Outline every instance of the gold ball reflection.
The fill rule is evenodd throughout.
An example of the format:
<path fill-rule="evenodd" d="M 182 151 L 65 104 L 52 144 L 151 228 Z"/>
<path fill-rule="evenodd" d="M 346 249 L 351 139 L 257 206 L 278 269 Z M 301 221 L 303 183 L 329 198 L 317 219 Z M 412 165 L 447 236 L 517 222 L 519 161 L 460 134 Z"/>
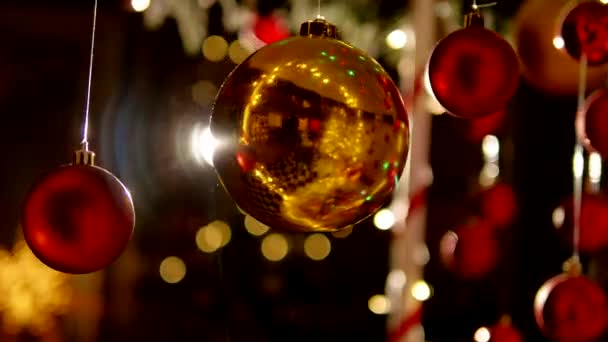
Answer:
<path fill-rule="evenodd" d="M 234 69 L 220 90 L 214 105 L 210 128 L 214 136 L 222 142 L 214 154 L 214 166 L 223 185 L 239 207 L 259 221 L 275 229 L 309 232 L 336 231 L 361 221 L 376 212 L 389 198 L 403 170 L 409 147 L 409 126 L 407 114 L 398 88 L 378 63 L 361 51 L 339 40 L 327 38 L 294 37 L 263 47 Z"/>
<path fill-rule="evenodd" d="M 317 233 L 318 234 L 313 234 L 307 237 L 304 243 L 304 251 L 308 257 L 314 260 L 322 260 L 326 258 L 330 254 L 331 250 L 331 244 L 329 239 L 325 235 Z"/>
<path fill-rule="evenodd" d="M 261 249 L 263 254 L 265 258 L 271 261 L 280 261 L 287 255 L 289 247 L 287 239 L 281 234 L 277 233 L 273 233 L 265 237 L 262 241 Z"/>

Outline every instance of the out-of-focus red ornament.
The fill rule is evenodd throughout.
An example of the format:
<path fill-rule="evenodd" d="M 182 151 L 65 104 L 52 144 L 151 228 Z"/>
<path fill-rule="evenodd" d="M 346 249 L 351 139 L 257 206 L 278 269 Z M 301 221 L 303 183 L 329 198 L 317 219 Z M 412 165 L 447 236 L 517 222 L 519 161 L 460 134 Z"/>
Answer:
<path fill-rule="evenodd" d="M 474 220 L 464 225 L 459 227 L 454 231 L 450 231 L 445 234 L 440 242 L 440 249 L 441 259 L 445 266 L 456 274 L 456 275 L 465 279 L 478 279 L 484 277 L 496 267 L 499 257 L 499 245 L 491 225 L 485 221 L 481 220 Z"/>
<path fill-rule="evenodd" d="M 567 8 L 568 12 L 559 28 L 560 34 L 563 40 L 563 50 L 577 60 L 581 60 L 584 54 L 587 60 L 587 64 L 593 66 L 604 64 L 608 62 L 608 5 L 595 1 L 573 1 L 571 6 Z"/>
<path fill-rule="evenodd" d="M 498 183 L 485 190 L 481 193 L 480 213 L 483 218 L 493 226 L 499 228 L 506 227 L 513 223 L 518 211 L 516 196 L 511 186 L 504 183 Z"/>
<path fill-rule="evenodd" d="M 472 120 L 465 121 L 466 123 L 466 128 L 464 129 L 466 136 L 467 140 L 473 143 L 480 143 L 484 137 L 491 134 L 496 135 L 500 131 L 503 126 L 506 116 L 506 110 L 501 110 L 497 112 L 483 117 Z"/>
<path fill-rule="evenodd" d="M 519 80 L 519 64 L 518 59 L 510 44 L 497 34 L 485 28 L 480 12 L 476 10 L 466 17 L 465 28 L 455 31 L 440 41 L 433 51 L 429 61 L 429 78 L 433 93 L 441 105 L 450 113 L 455 116 L 468 119 L 477 118 L 495 113 L 503 109 L 514 94 L 517 88 Z"/>
<path fill-rule="evenodd" d="M 602 195 L 598 194 L 585 193 L 582 198 L 579 234 L 579 250 L 585 252 L 593 252 L 608 246 L 608 199 Z M 556 222 L 559 233 L 565 243 L 571 246 L 573 237 L 573 200 L 570 198 L 563 203 L 562 207 L 564 210 L 564 218 L 563 223 L 559 225 L 560 222 Z"/>
<path fill-rule="evenodd" d="M 539 327 L 548 338 L 557 342 L 595 342 L 606 330 L 608 319 L 608 303 L 605 293 L 596 283 L 581 275 L 579 271 L 567 271 L 567 272 L 554 277 L 543 284 L 536 294 L 534 305 L 535 318 Z"/>
<path fill-rule="evenodd" d="M 604 89 L 600 89 L 591 94 L 586 100 L 584 109 L 577 114 L 576 127 L 577 137 L 584 145 L 587 150 L 591 152 L 598 152 L 603 158 L 608 158 L 608 90 Z"/>
<path fill-rule="evenodd" d="M 290 33 L 287 22 L 284 18 L 276 14 L 272 14 L 267 16 L 257 16 L 254 23 L 253 27 L 253 31 L 256 37 L 266 44 L 270 44 L 281 40 L 289 37 Z"/>
<path fill-rule="evenodd" d="M 29 191 L 23 203 L 21 221 L 24 238 L 33 253 L 44 263 L 54 269 L 65 273 L 80 274 L 94 272 L 111 264 L 125 249 L 132 234 L 135 220 L 134 208 L 130 194 L 123 184 L 107 170 L 94 165 L 94 153 L 81 150 L 76 152 L 74 163 L 62 166 L 50 172 L 36 182 Z"/>
<path fill-rule="evenodd" d="M 489 342 L 522 342 L 523 340 L 521 333 L 517 329 L 512 326 L 510 317 L 506 316 L 501 318 L 500 322 L 489 328 L 490 334 L 490 338 Z"/>

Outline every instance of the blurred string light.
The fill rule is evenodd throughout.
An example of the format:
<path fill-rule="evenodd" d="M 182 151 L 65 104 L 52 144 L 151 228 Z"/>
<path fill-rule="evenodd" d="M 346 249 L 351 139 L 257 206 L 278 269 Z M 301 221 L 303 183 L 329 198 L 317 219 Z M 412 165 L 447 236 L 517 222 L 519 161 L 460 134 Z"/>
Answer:
<path fill-rule="evenodd" d="M 373 220 L 374 224 L 378 229 L 383 230 L 387 230 L 391 228 L 392 228 L 395 223 L 395 217 L 393 213 L 390 209 L 386 208 L 382 209 L 376 213 Z"/>
<path fill-rule="evenodd" d="M 419 301 L 424 301 L 428 300 L 431 296 L 432 295 L 432 291 L 430 287 L 426 282 L 422 280 L 418 280 L 412 285 L 411 290 L 411 294 L 413 298 Z"/>
<path fill-rule="evenodd" d="M 589 180 L 592 186 L 597 187 L 601 181 L 602 171 L 602 162 L 603 164 L 602 158 L 600 154 L 596 152 L 589 153 L 589 159 L 588 174 Z"/>
<path fill-rule="evenodd" d="M 261 236 L 267 233 L 270 229 L 270 227 L 260 222 L 251 216 L 249 215 L 245 215 L 244 224 L 245 227 L 248 232 L 252 235 L 257 236 Z"/>
<path fill-rule="evenodd" d="M 565 218 L 565 211 L 564 207 L 560 206 L 555 209 L 554 210 L 552 214 L 552 221 L 553 223 L 555 228 L 560 229 L 563 225 Z"/>
<path fill-rule="evenodd" d="M 331 243 L 329 239 L 323 234 L 318 233 L 309 235 L 305 240 L 304 245 L 304 249 L 305 253 L 310 259 L 318 261 L 325 259 L 329 255 L 331 251 Z"/>
<path fill-rule="evenodd" d="M 557 49 L 561 49 L 565 47 L 565 43 L 564 39 L 560 36 L 555 36 L 557 37 L 554 37 L 552 42 L 554 47 Z"/>
<path fill-rule="evenodd" d="M 386 42 L 389 47 L 396 50 L 401 49 L 407 45 L 408 41 L 408 36 L 406 32 L 400 29 L 395 29 L 388 34 L 386 38 Z"/>
<path fill-rule="evenodd" d="M 203 42 L 202 47 L 202 52 L 205 58 L 210 61 L 214 62 L 218 62 L 222 60 L 226 57 L 228 50 L 228 44 L 224 38 L 216 35 L 212 35 L 207 37 Z"/>
<path fill-rule="evenodd" d="M 148 9 L 150 5 L 150 0 L 131 0 L 131 7 L 137 12 L 142 12 Z"/>
<path fill-rule="evenodd" d="M 486 135 L 482 141 L 482 150 L 484 161 L 484 165 L 480 173 L 479 178 L 479 182 L 482 186 L 487 187 L 493 185 L 500 173 L 499 162 L 500 148 L 500 144 L 499 140 L 496 136 L 492 135 Z"/>
<path fill-rule="evenodd" d="M 214 152 L 220 142 L 216 139 L 215 139 L 210 130 L 209 127 L 203 127 L 197 124 L 193 129 L 191 135 L 191 152 L 195 160 L 200 163 L 205 162 L 209 165 L 213 167 L 213 158 Z"/>
<path fill-rule="evenodd" d="M 474 334 L 474 338 L 475 342 L 489 342 L 491 338 L 491 334 L 488 328 L 484 327 L 479 327 Z"/>
<path fill-rule="evenodd" d="M 289 245 L 287 240 L 285 236 L 281 234 L 277 233 L 272 234 L 268 235 L 262 240 L 261 249 L 263 256 L 267 259 L 271 261 L 279 261 L 283 259 L 287 254 L 289 249 Z"/>
<path fill-rule="evenodd" d="M 186 273 L 186 266 L 184 262 L 179 258 L 175 256 L 171 256 L 164 259 L 161 263 L 159 268 L 159 272 L 162 279 L 166 282 L 171 284 L 175 284 L 180 282 L 185 277 Z"/>
<path fill-rule="evenodd" d="M 56 322 L 54 320 L 56 316 L 66 313 L 71 305 L 73 290 L 69 285 L 69 276 L 51 269 L 39 261 L 27 246 L 23 240 L 16 243 L 12 252 L 0 249 L 0 309 L 4 331 L 17 334 L 23 329 L 27 329 L 31 332 L 42 335 L 47 331 L 53 329 Z"/>
<path fill-rule="evenodd" d="M 393 270 L 388 274 L 387 278 L 386 283 L 389 290 L 394 291 L 399 291 L 399 292 L 403 289 L 407 282 L 407 278 L 405 272 L 402 270 Z"/>
<path fill-rule="evenodd" d="M 195 239 L 197 247 L 202 251 L 208 253 L 214 252 L 228 244 L 231 238 L 232 233 L 229 225 L 225 222 L 217 220 L 201 228 L 197 231 Z"/>
<path fill-rule="evenodd" d="M 379 294 L 371 297 L 368 301 L 368 306 L 369 310 L 375 314 L 380 315 L 384 315 L 389 313 L 391 309 L 391 304 L 388 298 L 385 295 Z"/>
<path fill-rule="evenodd" d="M 251 51 L 245 48 L 241 42 L 242 41 L 237 39 L 237 40 L 232 41 L 228 49 L 228 55 L 231 61 L 235 64 L 239 64 L 245 60 L 251 53 Z"/>

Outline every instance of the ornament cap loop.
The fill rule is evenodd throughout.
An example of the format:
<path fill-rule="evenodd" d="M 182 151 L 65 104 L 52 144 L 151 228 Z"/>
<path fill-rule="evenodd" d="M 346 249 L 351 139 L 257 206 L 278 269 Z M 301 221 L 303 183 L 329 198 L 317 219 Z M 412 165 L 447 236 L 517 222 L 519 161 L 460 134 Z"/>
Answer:
<path fill-rule="evenodd" d="M 76 150 L 74 153 L 74 164 L 91 166 L 95 165 L 95 153 L 84 148 L 82 149 Z"/>
<path fill-rule="evenodd" d="M 562 268 L 564 272 L 570 276 L 580 276 L 582 273 L 582 265 L 579 257 L 575 255 L 566 261 L 564 263 Z"/>
<path fill-rule="evenodd" d="M 464 20 L 464 27 L 485 27 L 485 23 L 483 17 L 478 9 L 475 9 L 465 15 Z"/>
<path fill-rule="evenodd" d="M 318 17 L 313 20 L 309 20 L 301 25 L 300 30 L 300 36 L 310 37 L 327 38 L 340 39 L 340 36 L 336 26 L 332 24 L 327 21 L 322 17 Z"/>

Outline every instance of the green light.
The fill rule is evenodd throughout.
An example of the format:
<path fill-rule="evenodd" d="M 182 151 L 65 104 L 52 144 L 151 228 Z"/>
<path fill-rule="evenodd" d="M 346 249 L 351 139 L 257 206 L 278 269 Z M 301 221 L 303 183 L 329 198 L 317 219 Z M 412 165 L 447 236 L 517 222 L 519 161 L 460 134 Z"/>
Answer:
<path fill-rule="evenodd" d="M 329 59 L 333 61 L 337 58 L 336 57 L 332 55 L 333 56 L 329 56 Z"/>
<path fill-rule="evenodd" d="M 350 68 L 347 72 L 349 76 L 353 77 L 354 75 L 355 77 L 355 72 L 354 70 L 350 70 Z"/>
<path fill-rule="evenodd" d="M 386 160 L 383 164 L 383 166 L 382 166 L 384 170 L 388 170 L 390 166 L 390 163 L 387 161 Z"/>
<path fill-rule="evenodd" d="M 366 201 L 370 201 L 374 198 L 370 195 L 366 197 L 365 198 Z"/>
<path fill-rule="evenodd" d="M 321 54 L 323 56 L 327 56 L 327 52 L 326 51 L 322 51 Z"/>

